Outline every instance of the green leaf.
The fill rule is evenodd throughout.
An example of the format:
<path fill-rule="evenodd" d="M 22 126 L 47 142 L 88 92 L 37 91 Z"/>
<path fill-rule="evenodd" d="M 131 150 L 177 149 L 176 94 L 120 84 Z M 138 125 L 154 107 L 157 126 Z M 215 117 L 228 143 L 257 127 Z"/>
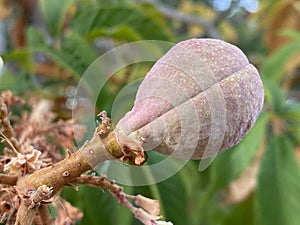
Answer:
<path fill-rule="evenodd" d="M 8 54 L 2 55 L 4 62 L 8 63 L 8 62 L 12 61 L 13 62 L 17 62 L 19 66 L 31 73 L 33 72 L 33 67 L 34 69 L 31 53 L 29 50 L 24 48 L 25 49 L 17 49 L 10 52 Z"/>
<path fill-rule="evenodd" d="M 295 30 L 287 29 L 283 29 L 285 30 L 280 31 L 280 35 L 288 37 L 294 40 L 295 41 L 300 41 L 300 32 Z"/>
<path fill-rule="evenodd" d="M 111 165 L 106 172 L 107 176 L 111 179 L 116 179 L 117 182 L 125 177 L 127 182 L 131 179 L 131 185 L 147 185 L 145 186 L 134 186 L 134 193 L 142 195 L 146 197 L 155 199 L 159 201 L 161 205 L 161 213 L 164 217 L 164 220 L 172 221 L 175 224 L 185 224 L 188 219 L 188 210 L 186 206 L 188 202 L 188 194 L 187 187 L 190 186 L 188 182 L 192 182 L 193 178 L 191 175 L 186 173 L 185 175 L 190 176 L 185 179 L 180 173 L 171 176 L 166 176 L 164 180 L 160 182 L 159 181 L 165 172 L 176 169 L 178 170 L 178 160 L 174 158 L 168 158 L 168 163 L 159 164 L 161 170 L 157 170 L 149 166 L 166 160 L 167 156 L 151 151 L 146 165 L 141 166 L 137 169 L 133 167 L 126 167 L 120 163 L 112 164 Z M 134 224 L 140 224 L 139 222 L 135 221 Z M 97 170 L 101 173 L 98 166 Z M 117 176 L 123 176 L 120 178 Z"/>
<path fill-rule="evenodd" d="M 164 219 L 168 221 L 172 221 L 175 224 L 185 224 L 188 219 L 188 212 L 186 207 L 187 203 L 187 195 L 185 185 L 182 180 L 179 176 L 175 175 L 176 176 L 173 176 L 167 180 L 157 184 L 157 187 L 159 191 L 160 195 L 161 202 L 161 206 L 165 215 Z"/>
<path fill-rule="evenodd" d="M 111 6 L 116 5 L 114 6 L 120 5 L 118 6 L 123 5 L 131 5 L 135 4 L 135 2 L 131 0 L 96 0 L 96 2 L 100 5 Z"/>
<path fill-rule="evenodd" d="M 272 107 L 272 111 L 275 113 L 279 115 L 281 115 L 284 113 L 286 105 L 286 98 L 285 94 L 278 84 L 271 80 L 269 80 L 264 82 L 265 98 L 268 103 L 268 105 Z"/>
<path fill-rule="evenodd" d="M 124 206 L 120 206 L 116 199 L 112 196 L 106 191 L 102 191 L 98 188 L 94 188 L 87 186 L 80 186 L 78 193 L 68 188 L 64 188 L 63 196 L 74 205 L 76 205 L 84 214 L 83 218 L 77 225 L 94 224 L 104 224 L 108 225 L 123 224 L 129 224 L 132 220 L 132 215 L 130 211 L 126 208 Z"/>
<path fill-rule="evenodd" d="M 300 143 L 300 105 L 299 103 L 297 103 L 292 104 L 288 104 L 286 108 L 285 112 L 283 115 L 284 120 L 285 118 L 285 123 L 286 127 L 285 128 L 287 131 L 293 138 L 298 143 Z"/>
<path fill-rule="evenodd" d="M 275 80 L 278 84 L 283 78 L 286 63 L 296 54 L 299 53 L 300 49 L 300 42 L 297 40 L 285 45 L 274 53 L 272 56 L 268 58 L 262 66 L 261 71 L 262 78 L 265 80 Z"/>
<path fill-rule="evenodd" d="M 27 90 L 33 89 L 35 86 L 35 84 L 32 79 L 32 76 L 23 71 L 16 73 L 13 74 L 8 71 L 6 71 L 0 75 L 0 91 L 9 90 L 13 91 L 15 93 L 21 93 Z"/>
<path fill-rule="evenodd" d="M 285 119 L 291 123 L 295 123 L 299 124 L 300 122 L 300 103 L 296 103 L 292 104 L 288 104 L 284 115 L 283 116 Z"/>
<path fill-rule="evenodd" d="M 88 34 L 87 39 L 90 40 L 95 39 L 93 38 L 102 36 L 106 37 L 110 37 L 116 39 L 120 39 L 128 41 L 137 41 L 141 39 L 143 39 L 142 38 L 139 33 L 138 33 L 130 27 L 126 25 L 119 25 L 121 26 L 117 26 L 110 28 L 102 28 L 96 29 L 92 31 Z"/>
<path fill-rule="evenodd" d="M 71 22 L 71 26 L 73 30 L 82 35 L 90 38 L 95 36 L 97 33 L 101 35 L 108 34 L 110 37 L 118 31 L 123 30 L 124 34 L 119 32 L 119 36 L 114 36 L 119 39 L 128 39 L 128 33 L 130 33 L 130 36 L 138 37 L 142 37 L 143 39 L 170 40 L 170 32 L 165 23 L 160 23 L 155 19 L 154 19 L 144 11 L 135 6 L 110 6 L 96 7 L 94 5 L 87 7 L 80 10 L 78 12 L 74 17 Z M 124 26 L 127 27 L 125 31 L 124 30 Z M 107 32 L 110 31 L 111 33 Z"/>
<path fill-rule="evenodd" d="M 29 53 L 41 52 L 49 57 L 56 63 L 61 66 L 70 73 L 75 77 L 73 78 L 79 79 L 89 66 L 95 60 L 97 56 L 91 47 L 89 43 L 78 34 L 73 32 L 69 32 L 67 36 L 65 36 L 62 40 L 60 49 L 56 49 L 50 48 L 45 44 L 40 43 L 39 45 L 34 45 L 29 47 L 27 54 Z"/>
<path fill-rule="evenodd" d="M 62 43 L 61 50 L 56 52 L 59 57 L 63 60 L 69 65 L 70 65 L 75 72 L 81 75 L 82 75 L 91 63 L 96 59 L 96 55 L 95 53 L 90 46 L 81 36 L 76 34 L 76 33 L 71 32 L 65 39 Z"/>
<path fill-rule="evenodd" d="M 224 225 L 234 225 L 238 224 L 249 225 L 253 225 L 254 223 L 253 207 L 254 203 L 253 196 L 250 196 L 249 198 L 242 202 L 234 206 L 233 210 L 232 211 L 224 220 L 221 224 Z"/>
<path fill-rule="evenodd" d="M 253 160 L 255 155 L 264 136 L 266 125 L 268 118 L 265 114 L 261 114 L 261 115 L 254 126 L 242 141 L 242 142 L 231 149 L 223 152 L 217 156 L 215 160 L 211 166 L 211 184 L 213 189 L 216 190 L 224 187 L 230 184 L 234 180 L 238 178 L 246 168 L 250 165 Z"/>
<path fill-rule="evenodd" d="M 159 183 L 152 185 L 141 187 L 136 187 L 135 191 L 148 197 L 151 197 L 160 201 L 161 207 L 161 211 L 164 217 L 164 220 L 173 222 L 173 224 L 185 224 L 188 220 L 188 211 L 186 206 L 188 198 L 186 186 L 189 186 L 184 182 L 190 182 L 186 180 L 188 179 L 183 179 L 180 174 L 176 174 L 171 177 Z M 165 159 L 166 156 L 155 152 L 149 157 L 149 164 L 161 161 L 161 160 Z M 149 169 L 147 172 L 147 166 L 145 169 L 145 174 L 151 181 L 151 172 Z M 176 158 L 172 163 L 176 164 Z M 189 178 L 192 180 L 192 177 Z"/>
<path fill-rule="evenodd" d="M 65 16 L 66 13 L 71 4 L 72 4 L 73 0 L 50 0 L 52 1 L 46 0 L 41 0 L 40 3 L 41 11 L 43 15 L 49 31 L 54 37 L 56 37 L 61 33 L 61 29 L 62 29 Z"/>
<path fill-rule="evenodd" d="M 43 49 L 54 61 L 61 65 L 70 72 L 74 75 L 74 77 L 78 79 L 86 70 L 90 65 L 96 58 L 96 54 L 90 46 L 88 42 L 79 35 L 73 32 L 70 32 L 61 43 L 61 49 L 57 50 L 49 49 L 50 50 Z"/>
<path fill-rule="evenodd" d="M 46 46 L 46 43 L 44 35 L 41 30 L 35 27 L 31 26 L 32 27 L 28 27 L 26 31 L 26 37 L 28 46 L 36 47 L 39 46 Z"/>
<path fill-rule="evenodd" d="M 293 146 L 287 138 L 282 136 L 274 136 L 276 135 L 270 137 L 267 149 L 262 160 L 260 171 L 258 176 L 258 180 L 256 196 L 256 203 L 255 212 L 257 225 L 281 225 L 285 224 L 290 225 L 296 225 L 300 224 L 300 219 L 299 215 L 300 209 L 300 174 L 297 161 L 294 154 Z"/>

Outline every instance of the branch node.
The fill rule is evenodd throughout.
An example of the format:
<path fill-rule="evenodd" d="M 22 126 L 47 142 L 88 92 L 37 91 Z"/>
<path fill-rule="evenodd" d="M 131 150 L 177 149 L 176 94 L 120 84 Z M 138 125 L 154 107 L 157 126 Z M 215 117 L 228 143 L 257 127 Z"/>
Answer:
<path fill-rule="evenodd" d="M 42 185 L 35 190 L 28 190 L 27 193 L 22 192 L 18 187 L 15 187 L 16 190 L 19 196 L 25 203 L 28 207 L 28 209 L 32 209 L 36 207 L 40 206 L 41 203 L 49 203 L 49 201 L 48 201 L 51 197 L 52 196 L 53 188 L 46 185 Z"/>

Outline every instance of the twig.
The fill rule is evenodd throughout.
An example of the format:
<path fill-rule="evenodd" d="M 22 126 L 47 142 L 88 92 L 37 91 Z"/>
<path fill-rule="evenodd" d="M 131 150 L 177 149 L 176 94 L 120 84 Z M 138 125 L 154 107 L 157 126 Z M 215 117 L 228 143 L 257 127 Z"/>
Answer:
<path fill-rule="evenodd" d="M 102 177 L 91 175 L 80 175 L 82 176 L 78 177 L 73 180 L 72 179 L 72 183 L 79 184 L 87 184 L 91 186 L 103 188 L 115 193 L 123 191 L 123 188 L 107 178 L 102 176 Z"/>
<path fill-rule="evenodd" d="M 160 206 L 157 200 L 150 199 L 140 195 L 135 196 L 124 194 L 123 188 L 105 177 L 100 177 L 92 175 L 81 175 L 81 176 L 73 180 L 72 183 L 83 184 L 89 184 L 87 185 L 108 189 L 112 196 L 116 198 L 119 203 L 123 205 L 127 208 L 134 214 L 136 219 L 140 220 L 143 224 L 148 225 L 155 225 L 160 223 L 157 221 L 163 217 L 159 215 L 160 213 Z M 138 207 L 134 206 L 128 199 L 133 199 Z M 163 223 L 166 224 L 172 224 L 170 223 Z"/>

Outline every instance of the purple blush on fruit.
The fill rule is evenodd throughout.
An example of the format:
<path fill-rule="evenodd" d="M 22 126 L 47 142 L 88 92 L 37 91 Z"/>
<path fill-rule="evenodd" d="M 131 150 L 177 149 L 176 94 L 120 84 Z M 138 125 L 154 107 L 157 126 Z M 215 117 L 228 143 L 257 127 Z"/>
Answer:
<path fill-rule="evenodd" d="M 116 127 L 116 133 L 121 133 L 136 140 L 144 139 L 143 148 L 156 151 L 179 158 L 190 159 L 199 159 L 213 156 L 222 151 L 231 147 L 240 142 L 254 124 L 263 106 L 264 94 L 262 82 L 256 68 L 250 64 L 247 58 L 239 48 L 220 40 L 212 39 L 191 39 L 179 43 L 174 46 L 160 59 L 154 65 L 144 79 L 138 90 L 133 108 L 119 122 Z"/>

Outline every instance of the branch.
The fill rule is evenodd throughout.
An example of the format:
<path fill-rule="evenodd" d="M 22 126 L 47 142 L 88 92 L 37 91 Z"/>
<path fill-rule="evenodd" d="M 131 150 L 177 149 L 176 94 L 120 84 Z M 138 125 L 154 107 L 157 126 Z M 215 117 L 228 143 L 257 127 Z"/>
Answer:
<path fill-rule="evenodd" d="M 110 121 L 105 112 L 101 112 L 98 117 L 102 120 L 102 124 L 98 122 L 98 125 L 91 140 L 85 142 L 83 146 L 76 152 L 72 154 L 69 150 L 65 159 L 48 167 L 38 170 L 33 173 L 18 178 L 16 190 L 21 200 L 21 206 L 17 215 L 17 224 L 26 225 L 30 225 L 34 219 L 37 209 L 41 204 L 49 202 L 50 198 L 60 191 L 65 186 L 73 182 L 82 182 L 87 183 L 93 181 L 96 186 L 103 185 L 103 188 L 107 188 L 115 197 L 116 195 L 121 202 L 126 203 L 122 188 L 114 184 L 113 182 L 103 178 L 101 179 L 91 179 L 87 176 L 79 176 L 84 172 L 89 170 L 100 163 L 107 160 L 119 159 L 124 161 L 129 159 L 136 165 L 140 165 L 146 161 L 145 155 L 140 143 L 128 137 L 110 130 Z M 45 218 L 40 218 L 49 222 L 48 215 L 44 214 Z M 132 211 L 134 208 L 127 206 Z M 22 219 L 26 216 L 26 220 Z M 161 217 L 155 217 L 156 219 Z"/>
<path fill-rule="evenodd" d="M 112 181 L 102 176 L 102 177 L 91 175 L 82 175 L 79 177 L 75 178 L 72 182 L 72 183 L 79 184 L 86 184 L 94 187 L 98 187 L 103 188 L 115 193 L 118 192 L 122 192 L 123 190 L 123 188 Z"/>
<path fill-rule="evenodd" d="M 68 183 L 72 180 L 77 177 L 82 173 L 86 171 L 91 169 L 91 166 L 87 162 L 82 156 L 81 151 L 78 151 L 73 154 L 69 154 L 65 159 L 51 166 L 42 169 L 35 172 L 24 177 L 20 177 L 17 183 L 18 188 L 26 195 L 29 191 L 36 190 L 43 185 L 53 188 L 53 195 L 59 191 L 64 185 Z"/>
<path fill-rule="evenodd" d="M 35 217 L 36 213 L 38 209 L 38 207 L 31 208 L 31 209 L 29 208 L 25 201 L 21 201 L 21 203 L 19 207 L 16 220 L 15 225 L 31 225 Z"/>
<path fill-rule="evenodd" d="M 63 160 L 51 166 L 42 169 L 23 177 L 19 177 L 17 184 L 17 188 L 18 194 L 21 198 L 21 206 L 18 211 L 16 225 L 30 225 L 34 219 L 39 205 L 52 197 L 61 190 L 63 186 L 67 185 L 86 171 L 92 169 L 92 167 L 106 160 L 116 159 L 110 153 L 119 155 L 123 155 L 115 137 L 115 136 L 110 135 L 106 138 L 100 139 L 97 129 L 92 139 L 88 141 L 76 152 L 72 154 L 68 151 L 67 157 Z"/>

